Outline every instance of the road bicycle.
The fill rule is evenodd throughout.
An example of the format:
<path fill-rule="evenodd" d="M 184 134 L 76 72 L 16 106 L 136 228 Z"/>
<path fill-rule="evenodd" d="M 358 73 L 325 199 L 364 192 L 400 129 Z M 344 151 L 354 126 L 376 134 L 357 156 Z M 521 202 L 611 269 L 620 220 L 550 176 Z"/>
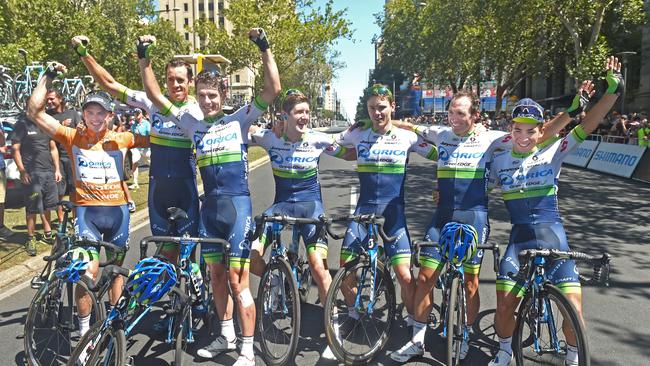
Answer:
<path fill-rule="evenodd" d="M 321 229 L 324 223 L 323 219 L 299 218 L 282 215 L 262 215 L 255 217 L 256 227 L 254 238 L 258 237 L 264 232 L 266 242 L 270 241 L 271 257 L 261 278 L 257 296 L 257 327 L 260 334 L 260 345 L 262 349 L 262 357 L 268 365 L 279 366 L 293 361 L 296 355 L 300 329 L 301 317 L 301 302 L 307 302 L 312 281 L 312 275 L 306 255 L 300 253 L 299 246 L 300 225 L 315 225 Z M 292 238 L 291 245 L 287 249 L 282 240 L 282 229 L 292 226 Z"/>
<path fill-rule="evenodd" d="M 45 69 L 43 65 L 39 62 L 33 62 L 28 65 L 27 56 L 27 51 L 20 49 L 18 51 L 23 57 L 26 65 L 23 71 L 15 75 L 12 85 L 14 102 L 17 108 L 23 111 L 25 110 L 27 99 L 32 93 L 41 77 L 43 76 Z"/>
<path fill-rule="evenodd" d="M 80 109 L 85 98 L 89 91 L 92 90 L 92 86 L 94 83 L 94 77 L 87 75 L 82 77 L 66 78 L 59 80 L 54 80 L 53 83 L 59 89 L 68 108 L 73 109 Z"/>
<path fill-rule="evenodd" d="M 455 355 L 460 355 L 460 349 L 463 342 L 469 341 L 469 333 L 467 325 L 466 302 L 464 275 L 464 261 L 450 259 L 441 251 L 443 255 L 444 267 L 437 281 L 436 288 L 440 289 L 442 293 L 442 300 L 440 310 L 441 318 L 441 328 L 443 336 L 446 340 L 447 350 L 447 354 L 446 365 L 459 365 L 461 360 Z M 481 244 L 477 246 L 477 250 L 492 250 L 494 259 L 494 270 L 497 274 L 499 270 L 499 246 L 496 242 L 491 244 Z M 433 247 L 439 247 L 441 243 L 428 241 L 412 241 L 415 248 L 415 265 L 419 268 L 419 256 L 422 248 Z"/>
<path fill-rule="evenodd" d="M 0 110 L 5 111 L 13 109 L 15 105 L 14 99 L 13 86 L 13 78 L 9 75 L 12 71 L 3 65 L 0 65 Z"/>
<path fill-rule="evenodd" d="M 378 236 L 382 238 L 384 243 L 394 241 L 397 237 L 388 237 L 383 230 L 384 217 L 372 214 L 354 215 L 334 216 L 326 220 L 325 227 L 329 235 L 335 239 L 341 239 L 344 235 L 331 232 L 331 223 L 356 221 L 367 230 L 368 240 L 362 243 L 357 257 L 340 268 L 332 281 L 324 306 L 324 317 L 325 331 L 328 343 L 335 356 L 342 362 L 355 365 L 366 364 L 386 346 L 396 312 L 396 303 L 395 290 L 389 262 L 385 257 L 379 245 Z"/>
<path fill-rule="evenodd" d="M 576 309 L 563 292 L 553 285 L 547 277 L 545 271 L 545 265 L 549 262 L 566 259 L 590 262 L 593 266 L 593 273 L 591 277 L 580 276 L 580 282 L 587 284 L 593 284 L 608 283 L 611 257 L 607 252 L 599 256 L 592 256 L 581 252 L 569 251 L 562 251 L 555 249 L 528 249 L 520 252 L 519 257 L 521 267 L 516 275 L 512 273 L 507 274 L 524 290 L 524 295 L 516 316 L 516 324 L 512 342 L 514 357 L 517 365 L 523 365 L 525 360 L 548 364 L 563 364 L 568 348 L 567 333 L 575 339 L 580 366 L 590 366 L 590 359 L 588 342 L 584 325 L 580 319 Z"/>
<path fill-rule="evenodd" d="M 32 279 L 31 286 L 37 291 L 29 307 L 24 328 L 24 346 L 27 363 L 33 366 L 62 364 L 72 352 L 75 342 L 79 337 L 74 335 L 78 331 L 76 303 L 73 296 L 75 286 L 81 287 L 89 294 L 92 304 L 91 322 L 101 322 L 105 317 L 104 302 L 101 300 L 109 288 L 109 284 L 99 287 L 94 291 L 89 291 L 90 278 L 84 275 L 86 266 L 90 258 L 86 251 L 76 249 L 91 246 L 113 251 L 113 255 L 110 260 L 100 263 L 102 267 L 113 262 L 118 254 L 126 250 L 110 243 L 82 238 L 77 240 L 65 229 L 72 206 L 69 202 L 62 202 L 64 216 L 58 228 L 54 245 L 51 254 L 43 258 L 47 263 L 41 274 Z M 86 253 L 86 258 L 77 258 L 78 252 Z"/>

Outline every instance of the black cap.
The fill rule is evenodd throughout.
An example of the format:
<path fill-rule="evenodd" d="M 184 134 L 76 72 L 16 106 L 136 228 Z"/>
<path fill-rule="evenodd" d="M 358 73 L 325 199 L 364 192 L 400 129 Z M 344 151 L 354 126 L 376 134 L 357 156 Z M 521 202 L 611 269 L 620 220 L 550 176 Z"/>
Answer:
<path fill-rule="evenodd" d="M 112 104 L 112 99 L 106 93 L 102 92 L 93 92 L 88 95 L 83 102 L 82 109 L 85 109 L 88 104 L 94 103 L 99 105 L 107 111 L 111 112 L 113 111 Z"/>

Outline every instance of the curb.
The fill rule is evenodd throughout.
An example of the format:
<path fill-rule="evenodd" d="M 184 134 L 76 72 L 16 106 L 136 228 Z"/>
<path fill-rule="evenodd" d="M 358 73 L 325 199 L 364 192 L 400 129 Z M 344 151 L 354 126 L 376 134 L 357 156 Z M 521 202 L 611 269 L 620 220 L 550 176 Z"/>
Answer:
<path fill-rule="evenodd" d="M 29 259 L 28 260 L 9 269 L 0 272 L 0 300 L 10 296 L 24 288 L 29 287 L 32 277 L 38 274 L 44 267 L 44 262 L 42 258 L 48 254 L 41 254 Z M 148 209 L 143 209 L 130 216 L 130 229 L 148 220 Z M 249 171 L 257 168 L 269 162 L 269 157 L 267 155 L 250 163 L 249 167 Z M 203 188 L 201 184 L 198 187 L 199 192 L 202 192 Z"/>

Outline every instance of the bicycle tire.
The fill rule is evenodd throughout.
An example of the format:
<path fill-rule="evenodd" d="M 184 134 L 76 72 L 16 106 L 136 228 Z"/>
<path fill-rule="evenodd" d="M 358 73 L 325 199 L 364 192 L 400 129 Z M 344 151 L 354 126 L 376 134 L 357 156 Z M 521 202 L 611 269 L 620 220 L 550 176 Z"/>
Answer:
<path fill-rule="evenodd" d="M 301 303 L 307 303 L 308 301 L 313 281 L 313 276 L 309 263 L 306 259 L 301 257 L 298 262 L 298 275 L 300 280 L 299 293 Z"/>
<path fill-rule="evenodd" d="M 175 347 L 174 350 L 174 366 L 182 366 L 189 357 L 187 351 L 188 344 L 187 340 L 188 328 L 193 326 L 192 321 L 190 318 L 191 314 L 190 310 L 191 304 L 188 304 L 181 309 L 179 309 L 179 313 L 174 316 Z M 189 294 L 186 282 L 186 278 L 182 276 L 179 282 L 179 290 L 184 293 Z M 176 299 L 172 299 L 172 306 L 176 303 L 178 307 L 178 295 L 173 294 Z"/>
<path fill-rule="evenodd" d="M 447 352 L 447 365 L 457 365 L 461 363 L 459 357 L 453 357 L 456 355 L 460 355 L 461 342 L 463 338 L 465 313 L 464 289 L 462 283 L 458 277 L 454 277 L 451 282 L 451 286 L 449 290 L 449 300 L 446 312 L 446 330 Z"/>
<path fill-rule="evenodd" d="M 260 344 L 262 351 L 262 357 L 267 365 L 278 366 L 285 365 L 294 360 L 296 353 L 299 339 L 300 327 L 300 305 L 298 288 L 289 264 L 284 257 L 276 257 L 271 260 L 261 278 L 257 296 L 257 323 L 260 336 Z M 284 301 L 279 301 L 278 288 L 281 294 L 283 287 L 285 292 Z M 279 278 L 281 283 L 272 284 L 273 278 Z M 276 347 L 280 341 L 287 341 L 282 343 L 282 347 Z M 291 334 L 286 335 L 286 330 L 291 330 Z M 287 316 L 291 316 L 290 321 L 286 321 Z M 276 309 L 281 305 L 283 309 Z M 282 349 L 276 352 L 275 348 Z M 280 277 L 272 277 L 273 274 Z"/>
<path fill-rule="evenodd" d="M 72 296 L 68 298 L 67 294 L 75 285 L 56 279 L 43 286 L 38 290 L 31 303 L 28 311 L 24 327 L 24 343 L 25 357 L 29 366 L 59 365 L 62 358 L 68 357 L 72 354 L 74 346 L 71 333 L 78 328 L 73 324 L 60 324 L 58 318 L 64 312 L 69 314 L 72 305 L 72 321 L 76 321 L 76 305 Z M 93 306 L 90 323 L 97 322 L 101 323 L 105 318 L 104 304 L 98 301 L 95 294 L 89 290 L 85 282 L 79 280 L 78 284 L 89 293 Z M 68 303 L 71 299 L 72 304 Z"/>
<path fill-rule="evenodd" d="M 80 363 L 86 366 L 124 366 L 126 363 L 126 338 L 123 330 L 111 327 L 104 328 L 104 321 L 92 325 L 90 329 L 80 340 L 72 355 L 68 361 L 66 366 L 76 366 L 80 357 L 87 361 Z M 109 350 L 112 351 L 110 355 L 101 355 L 110 344 Z M 83 354 L 89 347 L 93 347 L 90 353 Z"/>
<path fill-rule="evenodd" d="M 24 79 L 25 79 L 25 75 L 23 73 L 19 73 L 13 78 L 12 82 L 13 96 L 14 104 L 20 111 L 24 111 L 26 106 L 26 101 L 30 94 L 29 91 L 29 87 Z"/>
<path fill-rule="evenodd" d="M 360 282 L 356 273 L 368 275 L 370 267 L 369 263 L 360 260 L 356 260 L 346 264 L 338 271 L 333 280 L 324 305 L 324 320 L 326 337 L 331 350 L 338 359 L 349 365 L 357 365 L 366 364 L 376 356 L 386 346 L 392 327 L 396 310 L 394 285 L 388 272 L 381 261 L 377 261 L 377 268 L 376 298 L 375 305 L 381 303 L 377 300 L 384 294 L 385 298 L 380 307 L 375 308 L 372 315 L 367 314 L 368 295 L 362 292 L 361 298 L 364 302 L 357 311 L 359 319 L 352 318 L 349 311 L 339 311 L 338 309 L 348 308 L 341 288 L 348 287 L 343 280 L 349 276 L 354 275 L 357 280 L 356 285 Z M 372 325 L 375 329 L 372 334 L 379 334 L 375 342 L 367 338 L 369 342 L 358 353 L 346 348 L 346 343 L 353 345 L 349 340 L 354 334 L 356 329 L 363 327 L 365 332 L 366 325 Z M 377 328 L 378 319 L 383 313 L 384 327 Z M 362 291 L 370 288 L 365 283 L 367 279 L 363 279 Z M 340 333 L 350 331 L 345 334 Z"/>
<path fill-rule="evenodd" d="M 547 364 L 555 364 L 564 365 L 564 357 L 566 350 L 566 342 L 561 331 L 563 321 L 554 322 L 554 316 L 558 319 L 566 317 L 575 333 L 577 342 L 579 361 L 580 366 L 590 366 L 588 343 L 585 336 L 584 326 L 580 320 L 574 306 L 558 288 L 549 283 L 544 285 L 535 305 L 530 290 L 526 295 L 520 306 L 516 320 L 513 338 L 513 351 L 516 365 L 523 365 L 525 360 L 541 361 Z M 549 317 L 552 322 L 547 322 L 545 326 L 539 324 L 537 315 L 541 306 L 552 311 L 542 311 L 542 316 L 548 321 Z M 541 348 L 539 353 L 534 348 L 533 335 L 530 328 L 537 329 L 540 333 L 536 340 Z M 559 346 L 564 345 L 564 349 L 557 351 L 552 349 L 550 342 L 551 337 L 557 337 Z"/>

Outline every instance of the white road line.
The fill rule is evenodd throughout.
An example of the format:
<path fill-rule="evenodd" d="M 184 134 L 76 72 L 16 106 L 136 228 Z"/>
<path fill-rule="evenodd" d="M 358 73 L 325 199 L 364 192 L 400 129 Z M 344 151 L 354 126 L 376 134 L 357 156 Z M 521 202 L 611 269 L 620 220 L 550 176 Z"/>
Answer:
<path fill-rule="evenodd" d="M 357 187 L 358 186 L 354 185 L 350 187 L 350 215 L 354 214 L 358 198 Z"/>

